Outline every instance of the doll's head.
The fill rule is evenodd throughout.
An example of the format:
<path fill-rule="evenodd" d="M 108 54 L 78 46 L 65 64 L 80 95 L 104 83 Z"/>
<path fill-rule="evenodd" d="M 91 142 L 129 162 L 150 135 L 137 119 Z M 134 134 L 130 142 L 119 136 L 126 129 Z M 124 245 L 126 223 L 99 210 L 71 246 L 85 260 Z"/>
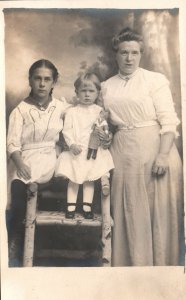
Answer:
<path fill-rule="evenodd" d="M 99 119 L 102 120 L 108 120 L 109 116 L 109 111 L 105 110 L 101 110 L 101 111 L 99 115 Z"/>
<path fill-rule="evenodd" d="M 83 105 L 91 105 L 95 103 L 99 96 L 101 88 L 101 84 L 99 78 L 93 73 L 86 73 L 77 78 L 77 79 L 74 84 L 76 93 L 79 100 L 79 103 Z"/>

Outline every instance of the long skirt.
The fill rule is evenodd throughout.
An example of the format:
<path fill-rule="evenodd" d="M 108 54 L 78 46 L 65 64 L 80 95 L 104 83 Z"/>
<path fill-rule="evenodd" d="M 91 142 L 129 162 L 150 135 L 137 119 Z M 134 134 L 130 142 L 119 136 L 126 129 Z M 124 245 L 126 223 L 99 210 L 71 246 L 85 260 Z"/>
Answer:
<path fill-rule="evenodd" d="M 151 126 L 129 130 L 120 130 L 115 134 L 111 150 L 115 167 L 112 179 L 111 202 L 111 209 L 114 222 L 112 248 L 112 266 L 126 266 L 179 265 L 180 255 L 180 246 L 183 241 L 183 217 L 184 213 L 183 202 L 183 184 L 182 163 L 175 145 L 172 146 L 169 156 L 169 167 L 165 175 L 161 176 L 154 176 L 152 173 L 152 166 L 159 151 L 160 141 L 159 126 Z"/>

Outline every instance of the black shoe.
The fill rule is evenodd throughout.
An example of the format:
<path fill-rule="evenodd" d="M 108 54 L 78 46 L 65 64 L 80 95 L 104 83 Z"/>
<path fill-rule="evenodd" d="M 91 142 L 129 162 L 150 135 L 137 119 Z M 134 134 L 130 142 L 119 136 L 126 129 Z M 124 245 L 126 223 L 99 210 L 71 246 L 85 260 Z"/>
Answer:
<path fill-rule="evenodd" d="M 92 211 L 92 204 L 93 203 L 83 202 L 83 206 L 86 205 L 84 206 L 89 206 L 91 209 L 90 211 L 84 211 L 83 209 L 83 215 L 85 219 L 93 219 L 94 215 Z"/>
<path fill-rule="evenodd" d="M 70 206 L 75 206 L 76 208 L 76 203 L 67 203 L 67 209 L 65 215 L 66 218 L 69 219 L 73 219 L 75 216 L 75 208 L 73 211 L 69 211 L 68 208 Z"/>
<path fill-rule="evenodd" d="M 85 219 L 93 219 L 94 215 L 92 211 L 83 211 L 83 215 Z"/>
<path fill-rule="evenodd" d="M 65 216 L 65 218 L 69 219 L 73 219 L 75 216 L 75 210 L 73 211 L 66 211 Z"/>

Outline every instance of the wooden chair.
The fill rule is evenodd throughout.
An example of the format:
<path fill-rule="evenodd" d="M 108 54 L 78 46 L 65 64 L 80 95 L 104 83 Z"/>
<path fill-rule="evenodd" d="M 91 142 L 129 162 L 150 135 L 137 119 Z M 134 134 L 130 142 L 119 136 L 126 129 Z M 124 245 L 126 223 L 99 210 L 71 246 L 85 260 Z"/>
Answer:
<path fill-rule="evenodd" d="M 96 227 L 101 229 L 102 255 L 102 266 L 111 266 L 111 227 L 113 222 L 110 215 L 110 195 L 104 197 L 101 192 L 101 214 L 94 214 L 94 219 L 90 220 L 84 219 L 81 213 L 77 213 L 75 219 L 66 219 L 64 211 L 45 211 L 38 208 L 38 198 L 39 193 L 43 197 L 51 196 L 55 194 L 58 195 L 58 193 L 52 192 L 48 190 L 40 192 L 39 187 L 36 183 L 33 183 L 28 186 L 27 209 L 26 213 L 25 232 L 24 250 L 23 259 L 23 267 L 32 267 L 33 265 L 34 250 L 35 238 L 35 231 L 36 227 L 45 226 L 68 226 L 72 228 L 77 228 L 88 226 L 86 227 L 91 228 Z M 70 255 L 72 251 L 65 251 L 61 249 L 58 250 L 58 254 L 66 255 Z M 56 252 L 53 250 L 52 253 Z"/>

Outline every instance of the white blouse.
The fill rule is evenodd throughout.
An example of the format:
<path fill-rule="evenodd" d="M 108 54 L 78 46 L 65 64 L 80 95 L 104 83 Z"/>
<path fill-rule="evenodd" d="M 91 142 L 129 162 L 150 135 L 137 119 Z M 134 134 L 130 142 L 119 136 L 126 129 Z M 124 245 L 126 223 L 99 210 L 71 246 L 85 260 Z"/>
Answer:
<path fill-rule="evenodd" d="M 60 132 L 63 128 L 63 117 L 69 105 L 64 98 L 61 101 L 53 98 L 46 109 L 35 105 L 30 97 L 21 102 L 12 112 L 9 119 L 9 125 L 7 141 L 7 147 L 9 156 L 16 151 L 20 151 L 23 162 L 28 166 L 31 172 L 31 176 L 29 180 L 25 180 L 19 177 L 18 176 L 16 167 L 11 159 L 9 161 L 8 168 L 9 182 L 15 179 L 19 179 L 26 183 L 32 182 L 43 183 L 49 181 L 52 177 L 54 172 L 56 161 L 56 142 L 58 141 Z"/>
<path fill-rule="evenodd" d="M 63 128 L 63 117 L 69 105 L 63 97 L 60 102 L 60 100 L 53 98 L 46 109 L 47 110 L 42 110 L 38 107 L 31 103 L 27 101 L 23 101 L 14 109 L 10 115 L 9 122 L 8 134 L 7 139 L 7 146 L 8 154 L 11 155 L 15 151 L 21 151 L 30 147 L 43 147 L 47 143 L 51 143 L 55 146 L 56 141 L 58 141 L 59 137 L 59 133 Z"/>
<path fill-rule="evenodd" d="M 176 131 L 176 127 L 180 122 L 176 114 L 172 97 L 168 81 L 164 75 L 156 72 L 152 72 L 141 68 L 138 68 L 131 76 L 122 76 L 120 73 L 110 78 L 106 81 L 102 83 L 102 93 L 105 109 L 109 111 L 111 123 L 120 127 L 128 127 L 132 126 L 141 127 L 159 123 L 161 126 L 160 134 L 171 131 L 178 135 Z"/>

